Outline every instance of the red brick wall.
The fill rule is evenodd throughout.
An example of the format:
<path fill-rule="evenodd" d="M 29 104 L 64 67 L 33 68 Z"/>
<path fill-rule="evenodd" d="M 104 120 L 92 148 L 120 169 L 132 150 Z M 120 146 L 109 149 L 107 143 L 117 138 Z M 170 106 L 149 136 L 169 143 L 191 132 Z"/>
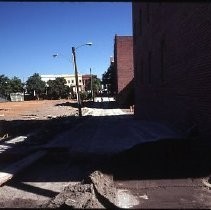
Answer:
<path fill-rule="evenodd" d="M 127 87 L 131 82 L 133 79 L 134 75 L 133 56 L 133 37 L 131 36 L 117 36 L 116 34 L 115 38 L 114 49 L 114 63 L 116 71 L 117 87 L 117 93 L 122 96 L 120 100 L 124 103 L 127 97 L 125 96 L 129 93 L 127 93 Z"/>
<path fill-rule="evenodd" d="M 186 2 L 178 3 L 143 3 L 133 2 L 133 27 L 134 39 L 135 91 L 135 116 L 138 118 L 166 122 L 184 131 L 194 125 L 198 125 L 200 136 L 205 137 L 211 137 L 211 47 L 211 3 L 190 3 Z"/>

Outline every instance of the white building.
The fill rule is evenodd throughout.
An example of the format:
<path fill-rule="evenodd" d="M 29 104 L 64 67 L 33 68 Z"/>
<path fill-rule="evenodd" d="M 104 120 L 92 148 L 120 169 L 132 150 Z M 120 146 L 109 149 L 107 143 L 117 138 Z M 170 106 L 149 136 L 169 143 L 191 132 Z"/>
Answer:
<path fill-rule="evenodd" d="M 66 85 L 70 87 L 72 86 L 73 87 L 73 91 L 76 92 L 76 84 L 75 75 L 73 74 L 63 74 L 57 75 L 53 74 L 55 75 L 39 75 L 41 76 L 41 80 L 46 82 L 46 83 L 50 80 L 56 80 L 54 79 L 61 77 L 59 78 L 63 77 L 66 81 Z M 79 91 L 83 91 L 84 89 L 83 83 L 82 80 L 82 75 L 78 75 Z"/>

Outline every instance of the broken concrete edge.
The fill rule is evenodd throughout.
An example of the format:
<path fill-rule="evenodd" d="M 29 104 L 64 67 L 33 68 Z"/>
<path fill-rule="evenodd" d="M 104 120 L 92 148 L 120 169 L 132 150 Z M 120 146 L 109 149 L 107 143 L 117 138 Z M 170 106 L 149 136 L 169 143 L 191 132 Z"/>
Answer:
<path fill-rule="evenodd" d="M 10 140 L 4 141 L 8 144 L 16 144 L 24 141 L 29 137 L 25 136 L 18 136 L 13 138 L 11 138 Z"/>
<path fill-rule="evenodd" d="M 45 204 L 40 206 L 40 207 L 49 208 L 77 208 L 81 209 L 94 208 L 104 208 L 104 207 L 97 199 L 93 188 L 93 184 L 83 184 L 80 182 L 74 184 L 70 182 L 70 184 L 64 187 L 63 190 Z"/>
<path fill-rule="evenodd" d="M 9 136 L 7 132 L 6 134 L 4 134 L 1 138 L 0 136 L 0 141 L 8 138 Z"/>
<path fill-rule="evenodd" d="M 102 205 L 106 208 L 119 209 L 120 207 L 115 204 L 112 200 L 108 198 L 98 190 L 98 189 L 95 185 L 94 183 L 93 186 L 93 187 L 96 197 Z"/>
<path fill-rule="evenodd" d="M 65 204 L 69 207 L 78 208 L 80 208 L 78 207 L 87 209 L 92 208 L 96 208 L 98 209 L 105 208 L 103 204 L 99 202 L 98 198 L 97 200 L 96 191 L 95 193 L 93 184 L 88 184 L 89 185 L 90 193 L 89 191 L 90 195 L 89 196 L 85 195 L 88 192 L 83 192 L 84 196 L 82 194 L 79 199 L 77 204 L 77 199 L 67 198 L 65 202 Z M 83 186 L 87 185 L 87 184 L 83 185 Z M 62 207 L 65 205 L 60 206 Z M 77 192 L 76 193 L 77 195 Z"/>
<path fill-rule="evenodd" d="M 70 183 L 69 185 L 68 185 L 59 193 L 47 203 L 47 205 L 41 207 L 54 208 L 90 208 L 99 208 L 118 209 L 121 207 L 117 206 L 117 191 L 115 187 L 114 186 L 113 179 L 107 176 L 109 175 L 105 174 L 104 174 L 99 171 L 94 171 L 88 176 L 80 182 L 75 184 Z"/>
<path fill-rule="evenodd" d="M 113 179 L 112 179 L 106 175 L 105 175 L 99 171 L 96 171 L 91 174 L 90 173 L 89 179 L 90 181 L 93 185 L 97 199 L 107 208 L 119 208 L 116 203 L 117 203 L 116 197 L 117 191 L 116 193 L 116 189 L 114 186 Z"/>
<path fill-rule="evenodd" d="M 202 183 L 209 189 L 211 189 L 211 185 L 210 180 L 211 182 L 211 175 L 210 177 L 204 178 L 202 178 Z"/>
<path fill-rule="evenodd" d="M 2 170 L 2 172 L 0 172 L 0 186 L 1 186 L 7 182 L 7 181 L 11 179 L 18 173 L 36 161 L 41 158 L 46 154 L 46 151 L 40 151 L 33 153 L 33 154 L 22 159 L 14 163 L 8 167 Z"/>

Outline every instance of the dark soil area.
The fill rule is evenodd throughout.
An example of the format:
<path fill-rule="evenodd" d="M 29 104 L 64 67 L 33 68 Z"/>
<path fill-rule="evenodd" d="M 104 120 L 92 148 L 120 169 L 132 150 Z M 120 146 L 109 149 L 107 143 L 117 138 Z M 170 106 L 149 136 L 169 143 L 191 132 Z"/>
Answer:
<path fill-rule="evenodd" d="M 32 120 L 8 121 L 0 122 L 2 124 L 1 128 L 4 133 L 9 133 L 9 138 L 1 139 L 1 145 L 8 145 L 6 141 L 18 136 L 24 136 L 24 135 L 28 136 L 27 139 L 14 145 L 9 149 L 0 154 L 0 168 L 4 167 L 17 160 L 29 155 L 35 151 L 39 150 L 39 147 L 49 142 L 55 138 L 55 136 L 60 134 L 60 132 L 64 132 L 65 130 L 69 130 L 73 128 L 78 124 L 85 120 L 87 117 L 79 118 L 72 116 L 74 117 L 59 117 L 55 119 L 47 120 Z"/>
<path fill-rule="evenodd" d="M 10 137 L 14 137 L 20 135 L 25 135 L 36 132 L 36 139 L 40 138 L 44 137 L 42 136 L 49 137 L 53 136 L 59 132 L 63 131 L 66 129 L 73 127 L 79 120 L 80 119 L 74 116 L 72 117 L 57 117 L 56 119 L 44 120 L 24 120 L 4 121 L 0 121 L 1 132 L 4 133 L 8 133 Z M 83 119 L 81 117 L 80 121 Z"/>
<path fill-rule="evenodd" d="M 146 143 L 137 145 L 112 157 L 107 167 L 107 170 L 112 172 L 114 179 L 122 180 L 139 179 L 171 179 L 186 178 L 190 177 L 194 178 L 208 176 L 211 174 L 211 160 L 210 145 L 206 144 L 202 144 L 199 140 L 191 139 L 164 139 L 159 141 Z"/>

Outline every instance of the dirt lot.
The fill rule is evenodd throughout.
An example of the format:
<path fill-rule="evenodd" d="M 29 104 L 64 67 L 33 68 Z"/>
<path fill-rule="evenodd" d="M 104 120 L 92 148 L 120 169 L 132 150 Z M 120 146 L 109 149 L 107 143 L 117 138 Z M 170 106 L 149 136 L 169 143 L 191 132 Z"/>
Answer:
<path fill-rule="evenodd" d="M 14 102 L 10 102 L 0 103 L 0 120 L 5 120 L 9 121 L 14 120 L 21 120 L 42 119 L 47 119 L 51 117 L 60 116 L 71 116 L 76 114 L 77 109 L 73 107 L 67 106 L 65 106 L 65 103 L 70 102 L 74 103 L 74 101 L 64 100 L 42 100 L 40 101 L 32 101 Z"/>
<path fill-rule="evenodd" d="M 8 134 L 9 138 L 6 137 L 1 139 L 0 144 L 2 148 L 0 159 L 0 168 L 3 175 L 9 173 L 16 174 L 10 181 L 7 182 L 0 188 L 1 192 L 0 207 L 18 207 L 22 208 L 29 207 L 55 207 L 63 205 L 78 207 L 93 207 L 116 206 L 110 202 L 113 201 L 113 187 L 109 186 L 113 183 L 108 178 L 104 179 L 104 175 L 98 174 L 91 176 L 90 180 L 85 183 L 80 183 L 83 178 L 88 176 L 93 166 L 92 161 L 81 162 L 80 157 L 75 160 L 73 157 L 70 158 L 66 151 L 55 148 L 44 150 L 45 155 L 41 159 L 31 166 L 20 172 L 16 173 L 16 168 L 26 163 L 32 156 L 36 155 L 38 151 L 42 150 L 42 146 L 48 143 L 56 135 L 62 132 L 66 129 L 69 130 L 83 122 L 86 117 L 82 119 L 75 117 L 77 114 L 77 105 L 72 101 L 60 100 L 58 101 L 44 101 L 8 102 L 0 104 L 0 113 L 1 119 L 0 121 L 1 135 Z M 14 137 L 22 135 L 28 136 L 30 134 L 28 138 L 22 142 L 14 141 Z M 74 199 L 78 198 L 79 202 L 65 199 L 73 190 L 73 195 L 78 195 Z M 93 112 L 92 108 L 84 107 L 82 111 L 85 117 L 86 112 Z M 103 199 L 100 203 L 94 196 L 97 192 L 99 199 Z M 80 198 L 84 194 L 84 204 L 81 203 Z M 109 185 L 104 190 L 99 183 L 103 185 Z M 114 113 L 109 108 L 106 113 Z M 95 111 L 102 112 L 102 109 L 97 108 Z M 20 164 L 16 162 L 20 160 L 25 160 Z M 8 149 L 4 151 L 4 147 L 9 145 Z M 5 177 L 1 176 L 2 180 Z M 96 130 L 92 129 L 94 133 Z M 13 167 L 15 163 L 17 165 Z M 105 203 L 103 206 L 101 203 Z M 78 183 L 78 185 L 73 184 Z"/>
<path fill-rule="evenodd" d="M 31 133 L 34 133 L 36 129 L 40 129 L 44 132 L 48 130 L 48 126 L 52 131 L 52 126 L 57 122 L 55 121 L 59 119 L 64 121 L 64 119 L 72 117 L 74 121 L 74 119 L 77 114 L 77 107 L 75 101 L 65 100 L 44 100 L 40 101 L 35 101 L 13 102 L 8 102 L 0 103 L 0 138 L 11 137 L 15 137 L 19 135 L 27 135 Z"/>

